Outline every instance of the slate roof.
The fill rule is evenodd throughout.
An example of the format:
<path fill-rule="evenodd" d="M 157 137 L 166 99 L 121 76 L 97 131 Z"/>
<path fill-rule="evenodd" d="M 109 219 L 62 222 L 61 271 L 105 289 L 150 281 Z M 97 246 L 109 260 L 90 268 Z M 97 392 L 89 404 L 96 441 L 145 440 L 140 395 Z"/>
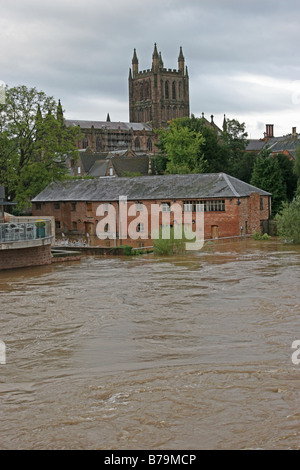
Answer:
<path fill-rule="evenodd" d="M 123 176 L 125 172 L 135 173 L 139 173 L 142 175 L 147 175 L 149 168 L 149 157 L 145 155 L 146 156 L 128 157 L 113 157 L 111 160 L 113 166 L 118 177 L 119 176 Z"/>
<path fill-rule="evenodd" d="M 49 186 L 31 201 L 34 202 L 84 201 L 118 201 L 120 196 L 126 196 L 128 200 L 156 200 L 209 198 L 246 197 L 255 191 L 261 195 L 269 195 L 271 194 L 223 173 L 209 174 L 167 175 L 144 176 L 132 178 L 116 178 L 112 177 L 89 179 L 69 180 L 62 182 L 53 182 Z"/>
<path fill-rule="evenodd" d="M 110 161 L 106 159 L 104 160 L 96 160 L 92 166 L 89 170 L 88 174 L 91 176 L 96 177 L 102 177 L 106 175 L 107 169 L 109 162 Z"/>
<path fill-rule="evenodd" d="M 300 144 L 300 135 L 295 136 L 289 135 L 289 136 L 278 137 L 278 138 L 274 137 L 269 139 L 266 145 L 272 152 L 280 153 L 286 150 L 290 152 L 294 151 L 295 152 L 298 146 L 299 148 Z"/>
<path fill-rule="evenodd" d="M 144 129 L 147 131 L 152 131 L 151 127 L 145 123 L 121 122 L 100 121 L 78 120 L 65 120 L 66 126 L 78 126 L 82 129 L 89 129 L 93 127 L 96 129 L 118 130 L 120 127 L 120 130 L 129 131 L 132 129 L 134 131 L 141 131 Z"/>
<path fill-rule="evenodd" d="M 254 139 L 250 140 L 247 146 L 247 151 L 258 151 L 262 149 L 265 146 L 266 142 L 262 140 Z"/>
<path fill-rule="evenodd" d="M 263 148 L 268 149 L 273 153 L 282 153 L 286 150 L 294 159 L 296 150 L 300 145 L 300 136 L 299 134 L 296 136 L 291 135 L 276 137 L 272 137 L 267 140 L 258 140 L 254 139 L 250 140 L 247 147 L 247 151 L 259 151 L 263 149 Z"/>
<path fill-rule="evenodd" d="M 103 160 L 107 157 L 107 153 L 96 153 L 98 152 L 92 153 L 83 151 L 79 151 L 79 156 L 84 172 L 88 174 L 93 166 L 97 160 Z"/>

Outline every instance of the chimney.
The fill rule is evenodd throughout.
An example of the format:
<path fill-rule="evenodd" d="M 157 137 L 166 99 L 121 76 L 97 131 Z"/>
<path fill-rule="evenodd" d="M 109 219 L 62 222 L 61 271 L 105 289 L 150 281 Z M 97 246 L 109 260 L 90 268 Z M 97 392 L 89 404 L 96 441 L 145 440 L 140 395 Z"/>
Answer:
<path fill-rule="evenodd" d="M 297 137 L 297 134 L 296 127 L 293 127 L 292 130 L 292 137 Z"/>
<path fill-rule="evenodd" d="M 266 124 L 266 132 L 265 134 L 266 138 L 270 138 L 274 136 L 273 131 L 274 125 L 272 124 Z"/>

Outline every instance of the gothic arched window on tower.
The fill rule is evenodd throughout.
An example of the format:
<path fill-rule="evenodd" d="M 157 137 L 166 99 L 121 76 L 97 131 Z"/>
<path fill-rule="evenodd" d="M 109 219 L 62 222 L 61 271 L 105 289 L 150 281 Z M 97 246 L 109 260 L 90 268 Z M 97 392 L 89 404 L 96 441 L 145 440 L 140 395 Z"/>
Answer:
<path fill-rule="evenodd" d="M 182 84 L 180 81 L 179 86 L 179 97 L 181 100 L 182 96 Z"/>
<path fill-rule="evenodd" d="M 140 141 L 138 136 L 135 140 L 135 149 L 138 150 L 140 149 Z"/>
<path fill-rule="evenodd" d="M 150 99 L 150 87 L 149 82 L 145 82 L 145 99 Z"/>
<path fill-rule="evenodd" d="M 172 83 L 172 99 L 175 100 L 176 100 L 176 83 L 174 80 Z"/>
<path fill-rule="evenodd" d="M 143 101 L 144 99 L 144 90 L 143 88 L 144 86 L 142 82 L 140 85 L 140 101 Z"/>
<path fill-rule="evenodd" d="M 165 99 L 169 99 L 169 83 L 167 80 L 165 83 Z"/>

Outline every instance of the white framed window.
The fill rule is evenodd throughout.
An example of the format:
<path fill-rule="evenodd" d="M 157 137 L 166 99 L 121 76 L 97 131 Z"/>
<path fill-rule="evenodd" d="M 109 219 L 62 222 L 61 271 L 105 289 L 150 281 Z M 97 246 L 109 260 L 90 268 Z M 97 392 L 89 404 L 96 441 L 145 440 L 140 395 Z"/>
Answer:
<path fill-rule="evenodd" d="M 193 210 L 193 202 L 191 201 L 185 201 L 183 205 L 183 208 L 184 212 L 192 212 Z"/>

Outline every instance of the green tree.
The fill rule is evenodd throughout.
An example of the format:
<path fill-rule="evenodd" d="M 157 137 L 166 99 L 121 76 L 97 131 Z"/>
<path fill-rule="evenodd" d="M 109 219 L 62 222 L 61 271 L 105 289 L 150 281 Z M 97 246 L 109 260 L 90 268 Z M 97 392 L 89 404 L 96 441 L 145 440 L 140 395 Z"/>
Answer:
<path fill-rule="evenodd" d="M 286 191 L 286 184 L 283 177 L 282 172 L 277 159 L 273 158 L 270 154 L 270 150 L 266 149 L 256 158 L 251 179 L 251 184 L 272 194 L 272 215 L 274 216 L 280 209 L 283 202 L 287 200 Z"/>
<path fill-rule="evenodd" d="M 299 145 L 296 151 L 296 154 L 294 168 L 294 172 L 299 182 L 300 180 L 300 147 Z"/>
<path fill-rule="evenodd" d="M 297 187 L 297 177 L 294 170 L 295 162 L 286 155 L 282 153 L 280 153 L 272 157 L 277 160 L 281 171 L 284 182 L 286 186 L 286 193 L 288 201 L 292 201 L 296 191 Z"/>
<path fill-rule="evenodd" d="M 201 146 L 201 152 L 206 162 L 206 171 L 211 173 L 220 172 L 228 172 L 228 149 L 224 145 L 219 132 L 216 127 L 212 126 L 204 117 L 198 118 L 192 114 L 191 118 L 185 117 L 178 120 L 180 124 L 187 127 L 191 130 L 196 132 L 200 132 L 204 138 L 204 142 Z"/>
<path fill-rule="evenodd" d="M 300 194 L 295 197 L 291 203 L 284 203 L 281 211 L 277 214 L 275 218 L 277 226 L 278 234 L 280 238 L 289 242 L 300 244 Z"/>
<path fill-rule="evenodd" d="M 0 183 L 4 184 L 11 199 L 16 199 L 20 209 L 30 207 L 30 199 L 45 188 L 51 181 L 65 178 L 68 174 L 66 164 L 68 160 L 77 158 L 78 152 L 76 146 L 76 140 L 80 132 L 78 128 L 67 128 L 64 123 L 61 105 L 52 98 L 34 88 L 28 88 L 24 86 L 7 88 L 5 104 L 0 105 Z"/>
<path fill-rule="evenodd" d="M 245 154 L 248 143 L 248 133 L 246 132 L 246 128 L 245 123 L 241 123 L 235 119 L 226 119 L 225 125 L 225 129 L 223 130 L 222 137 L 223 144 L 227 150 L 228 154 L 228 170 L 231 175 L 235 176 L 239 170 L 242 160 Z"/>
<path fill-rule="evenodd" d="M 200 147 L 204 144 L 204 139 L 201 133 L 188 128 L 181 123 L 180 120 L 173 120 L 168 129 L 162 129 L 158 131 L 159 135 L 159 147 L 162 153 L 165 154 L 167 159 L 165 173 L 203 173 L 205 170 L 205 161 Z"/>

